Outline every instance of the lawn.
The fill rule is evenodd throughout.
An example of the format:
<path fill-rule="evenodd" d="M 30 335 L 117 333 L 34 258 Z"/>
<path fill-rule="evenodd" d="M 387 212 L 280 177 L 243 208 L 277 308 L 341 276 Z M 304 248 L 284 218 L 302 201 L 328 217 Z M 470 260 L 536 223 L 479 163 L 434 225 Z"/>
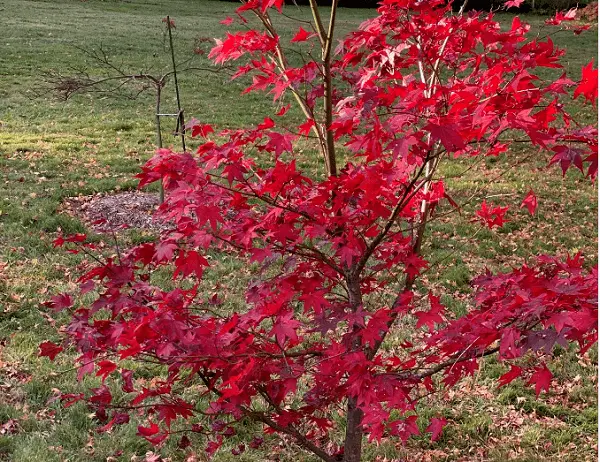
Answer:
<path fill-rule="evenodd" d="M 91 378 L 77 385 L 72 362 L 64 358 L 54 363 L 37 357 L 37 344 L 57 336 L 41 303 L 54 292 L 73 289 L 80 257 L 53 248 L 51 243 L 58 232 L 86 232 L 83 223 L 63 212 L 66 198 L 135 189 L 133 176 L 153 152 L 153 93 L 147 92 L 134 99 L 96 94 L 77 96 L 65 102 L 54 97 L 43 84 L 46 72 L 83 68 L 98 76 L 103 70 L 79 49 L 104 48 L 113 60 L 136 72 L 146 69 L 159 73 L 170 69 L 162 20 L 168 13 L 176 21 L 175 42 L 179 60 L 193 56 L 194 47 L 224 33 L 220 22 L 236 5 L 228 2 L 192 0 L 129 0 L 47 1 L 1 0 L 2 38 L 0 45 L 0 335 L 0 460 L 41 462 L 52 461 L 141 461 L 149 450 L 176 461 L 189 459 L 194 447 L 183 450 L 174 442 L 156 450 L 136 435 L 136 424 L 118 427 L 110 434 L 95 433 L 97 423 L 82 404 L 66 409 L 48 401 L 57 389 L 75 392 L 98 382 Z M 547 167 L 548 155 L 519 146 L 520 156 L 529 159 L 502 176 L 498 174 L 514 162 L 501 156 L 486 161 L 450 183 L 452 197 L 460 203 L 479 187 L 478 198 L 511 206 L 510 222 L 499 231 L 482 231 L 469 220 L 472 208 L 435 224 L 425 252 L 431 262 L 439 262 L 428 276 L 429 288 L 445 290 L 443 302 L 459 313 L 468 304 L 469 280 L 486 267 L 496 270 L 519 264 L 540 253 L 562 254 L 581 251 L 592 265 L 597 259 L 597 187 L 572 170 L 563 179 L 559 167 Z M 518 382 L 497 391 L 493 380 L 503 368 L 490 360 L 476 377 L 442 398 L 425 404 L 443 411 L 450 423 L 441 441 L 432 444 L 426 437 L 414 439 L 405 447 L 389 444 L 370 448 L 366 460 L 402 458 L 409 460 L 595 460 L 597 452 L 597 349 L 579 361 L 571 350 L 564 352 L 550 366 L 560 384 L 537 401 L 532 391 Z M 240 96 L 244 84 L 230 81 L 228 74 L 201 71 L 179 75 L 186 114 L 219 127 L 245 126 L 261 121 L 270 110 L 269 99 L 257 94 Z M 565 32 L 553 36 L 554 43 L 567 49 L 564 62 L 569 78 L 579 79 L 581 67 L 597 54 L 597 29 L 579 36 Z M 261 451 L 249 451 L 239 459 L 223 451 L 214 460 L 313 460 L 296 450 L 287 441 L 272 436 Z M 340 9 L 339 32 L 349 31 L 375 11 Z M 531 187 L 536 191 L 541 205 L 533 219 L 519 205 Z M 224 259 L 216 263 L 213 279 L 235 277 L 237 269 L 235 262 Z M 569 110 L 589 123 L 598 117 L 591 105 L 573 104 Z M 450 176 L 464 170 L 469 160 L 448 163 L 444 174 Z M 168 86 L 163 107 L 171 112 L 175 107 L 174 90 Z M 126 242 L 152 238 L 147 233 L 131 232 L 119 237 Z M 177 145 L 177 139 L 168 135 L 175 123 L 168 119 L 164 143 Z M 530 16 L 533 34 L 542 26 L 543 18 Z M 207 57 L 195 56 L 194 66 L 210 67 Z M 287 19 L 281 29 L 291 36 L 295 26 Z M 306 9 L 291 7 L 296 16 L 306 16 Z M 509 24 L 512 18 L 506 15 L 501 22 Z M 299 115 L 291 110 L 288 121 Z"/>

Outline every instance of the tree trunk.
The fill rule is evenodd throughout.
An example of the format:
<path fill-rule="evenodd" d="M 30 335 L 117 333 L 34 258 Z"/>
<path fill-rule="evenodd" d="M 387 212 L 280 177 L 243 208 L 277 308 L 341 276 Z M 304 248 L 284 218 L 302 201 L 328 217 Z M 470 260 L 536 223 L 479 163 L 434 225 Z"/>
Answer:
<path fill-rule="evenodd" d="M 363 432 L 360 424 L 363 417 L 363 413 L 361 409 L 357 407 L 357 403 L 355 398 L 348 399 L 347 412 L 347 423 L 344 447 L 344 462 L 360 462 L 362 450 L 362 440 Z"/>
<path fill-rule="evenodd" d="M 346 428 L 344 447 L 344 462 L 360 462 L 362 449 L 362 439 L 363 433 L 361 423 L 364 413 L 357 405 L 357 399 L 353 397 L 349 397 L 347 405 Z M 362 305 L 362 296 L 359 279 L 353 276 L 348 279 L 349 304 L 354 312 Z M 360 341 L 357 336 L 353 341 L 353 349 L 360 349 Z M 355 334 L 360 329 L 356 326 L 354 326 Z"/>
<path fill-rule="evenodd" d="M 327 57 L 327 61 L 324 62 L 324 72 L 325 76 L 324 81 L 324 111 L 326 116 L 323 128 L 326 146 L 326 151 L 327 167 L 329 176 L 337 176 L 337 172 L 335 148 L 334 138 L 333 133 L 330 129 L 333 119 L 332 90 L 332 81 L 329 57 Z"/>

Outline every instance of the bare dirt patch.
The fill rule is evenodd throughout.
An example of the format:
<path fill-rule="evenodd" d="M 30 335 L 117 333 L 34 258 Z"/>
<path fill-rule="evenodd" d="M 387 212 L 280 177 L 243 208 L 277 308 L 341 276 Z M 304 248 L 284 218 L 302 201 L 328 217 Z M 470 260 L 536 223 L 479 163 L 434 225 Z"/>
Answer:
<path fill-rule="evenodd" d="M 156 193 L 147 193 L 139 191 L 127 191 L 114 194 L 75 197 L 67 199 L 63 204 L 63 211 L 72 216 L 79 218 L 87 226 L 99 233 L 114 232 L 123 229 L 139 229 L 159 232 L 168 228 L 168 224 L 152 217 L 159 205 L 159 200 Z"/>

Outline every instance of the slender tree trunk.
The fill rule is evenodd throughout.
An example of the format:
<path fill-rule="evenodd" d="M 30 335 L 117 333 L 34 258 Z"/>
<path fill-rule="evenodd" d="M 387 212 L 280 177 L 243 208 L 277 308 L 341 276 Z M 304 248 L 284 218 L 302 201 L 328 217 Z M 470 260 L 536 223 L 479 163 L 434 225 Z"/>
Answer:
<path fill-rule="evenodd" d="M 332 85 L 330 63 L 330 59 L 328 56 L 327 59 L 323 64 L 325 77 L 324 82 L 324 89 L 325 93 L 324 98 L 325 120 L 323 128 L 325 139 L 327 155 L 327 168 L 330 176 L 337 176 L 337 172 L 335 148 L 333 133 L 330 129 L 333 119 L 332 90 Z"/>
<path fill-rule="evenodd" d="M 347 410 L 347 423 L 344 447 L 344 462 L 361 462 L 362 444 L 363 431 L 360 425 L 363 417 L 363 411 L 357 407 L 357 403 L 355 398 L 348 399 Z"/>
<path fill-rule="evenodd" d="M 331 73 L 331 54 L 338 2 L 340 0 L 333 0 L 330 11 L 330 17 L 327 30 L 321 18 L 316 0 L 309 1 L 314 21 L 314 25 L 321 43 L 323 74 L 324 94 L 323 98 L 325 119 L 320 122 L 320 137 L 321 145 L 326 163 L 327 173 L 331 176 L 337 176 L 337 170 L 334 138 L 330 128 L 333 118 L 333 106 L 332 101 L 333 89 Z"/>
<path fill-rule="evenodd" d="M 361 462 L 362 444 L 363 431 L 361 426 L 361 422 L 364 414 L 357 404 L 357 399 L 352 397 L 348 399 L 347 405 L 346 430 L 344 445 L 344 462 Z M 362 295 L 360 287 L 360 280 L 355 277 L 349 277 L 348 282 L 349 301 L 352 310 L 355 311 L 362 305 Z M 356 337 L 353 342 L 353 349 L 357 349 L 361 347 L 360 340 Z M 358 328 L 354 325 L 354 331 L 357 332 Z"/>
<path fill-rule="evenodd" d="M 335 146 L 333 134 L 330 129 L 333 119 L 333 85 L 331 71 L 331 53 L 337 12 L 338 0 L 333 0 L 331 6 L 329 22 L 322 53 L 324 77 L 324 107 L 325 115 L 324 130 L 327 152 L 328 169 L 331 176 L 337 176 L 337 172 Z"/>

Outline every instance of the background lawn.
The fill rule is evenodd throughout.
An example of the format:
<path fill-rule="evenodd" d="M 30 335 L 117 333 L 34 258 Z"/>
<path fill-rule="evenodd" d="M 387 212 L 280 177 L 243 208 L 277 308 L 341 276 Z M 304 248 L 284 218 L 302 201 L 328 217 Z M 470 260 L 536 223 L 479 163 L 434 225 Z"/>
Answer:
<path fill-rule="evenodd" d="M 94 432 L 97 423 L 82 404 L 66 409 L 47 401 L 58 390 L 75 392 L 98 382 L 91 378 L 77 385 L 72 361 L 65 355 L 54 363 L 37 358 L 37 344 L 57 337 L 39 303 L 53 293 L 75 287 L 77 257 L 52 248 L 51 242 L 59 229 L 66 233 L 85 231 L 82 223 L 59 211 L 65 198 L 136 188 L 133 175 L 154 150 L 153 97 L 151 91 L 134 100 L 96 95 L 77 96 L 66 102 L 56 100 L 43 86 L 43 73 L 85 67 L 97 76 L 102 70 L 75 47 L 104 49 L 114 61 L 137 73 L 145 68 L 157 73 L 170 67 L 161 19 L 169 13 L 176 22 L 175 41 L 179 60 L 192 57 L 195 46 L 208 47 L 206 39 L 223 35 L 224 27 L 218 22 L 234 11 L 235 3 L 193 0 L 130 0 L 46 1 L 0 0 L 0 370 L 0 461 L 140 461 L 152 447 L 136 435 L 136 424 L 118 427 L 109 435 Z M 582 251 L 591 265 L 596 260 L 597 204 L 595 186 L 575 171 L 563 178 L 558 167 L 547 168 L 548 154 L 535 152 L 522 144 L 510 158 L 490 158 L 469 171 L 467 176 L 450 181 L 451 195 L 460 204 L 479 186 L 477 198 L 511 206 L 509 223 L 499 231 L 481 230 L 469 221 L 472 205 L 461 216 L 451 215 L 434 226 L 425 251 L 429 260 L 438 263 L 428 276 L 427 287 L 447 294 L 442 300 L 458 314 L 468 305 L 469 280 L 485 267 L 500 269 L 521 263 L 538 254 Z M 422 403 L 430 412 L 443 412 L 450 422 L 440 442 L 430 443 L 427 437 L 411 440 L 406 448 L 391 443 L 371 448 L 365 460 L 404 458 L 411 460 L 596 460 L 597 378 L 597 349 L 578 361 L 572 351 L 564 352 L 550 366 L 559 382 L 550 394 L 535 400 L 532 391 L 517 382 L 497 391 L 493 381 L 505 368 L 489 360 L 478 375 L 436 402 Z M 200 72 L 180 75 L 185 114 L 220 127 L 239 127 L 259 122 L 270 113 L 269 97 L 255 94 L 239 97 L 244 83 L 231 81 L 226 73 Z M 579 36 L 565 32 L 552 36 L 557 45 L 568 48 L 564 61 L 569 77 L 579 79 L 581 67 L 597 54 L 597 29 Z M 260 452 L 248 451 L 239 459 L 223 450 L 215 460 L 312 460 L 279 437 L 271 437 Z M 342 34 L 373 14 L 374 10 L 340 9 L 338 31 Z M 211 272 L 213 280 L 237 276 L 236 262 L 223 257 Z M 192 456 L 193 449 L 180 450 L 175 440 L 156 452 L 176 462 Z M 531 187 L 535 190 L 541 203 L 535 218 L 518 206 Z M 577 102 L 569 109 L 589 123 L 596 120 L 595 109 Z M 469 159 L 447 163 L 443 174 L 452 176 L 468 167 Z M 143 233 L 130 232 L 119 238 L 127 242 L 150 238 Z M 168 86 L 163 108 L 175 110 L 174 94 Z M 298 26 L 284 19 L 281 30 L 290 37 Z M 534 35 L 539 31 L 544 18 L 528 17 Z M 165 144 L 176 144 L 177 140 L 167 134 L 175 122 L 166 120 Z M 527 160 L 503 176 L 497 176 L 508 166 L 527 156 Z M 195 66 L 209 67 L 205 56 L 195 56 Z M 293 16 L 307 16 L 307 9 L 290 7 Z M 200 442 L 195 439 L 197 456 L 197 460 L 205 460 Z M 298 120 L 298 112 L 290 111 L 288 121 Z M 512 18 L 504 15 L 501 22 L 509 24 Z M 260 429 L 248 427 L 249 434 Z"/>

